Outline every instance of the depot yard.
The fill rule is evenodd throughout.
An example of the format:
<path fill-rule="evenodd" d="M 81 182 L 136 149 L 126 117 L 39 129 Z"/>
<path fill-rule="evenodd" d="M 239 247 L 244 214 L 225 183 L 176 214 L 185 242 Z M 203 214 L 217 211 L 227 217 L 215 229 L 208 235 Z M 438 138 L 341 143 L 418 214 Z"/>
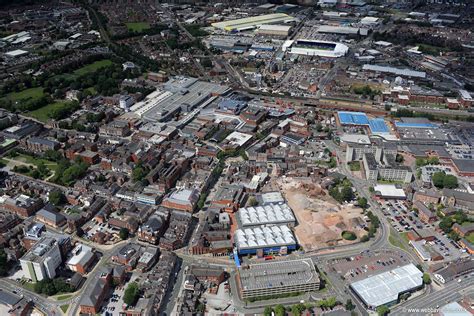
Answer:
<path fill-rule="evenodd" d="M 322 189 L 317 185 L 304 183 L 297 180 L 281 179 L 279 185 L 289 205 L 295 214 L 298 223 L 294 230 L 299 243 L 307 250 L 313 250 L 338 245 L 350 244 L 358 241 L 362 236 L 368 233 L 364 230 L 365 224 L 363 218 L 362 209 L 351 205 L 340 205 L 336 202 Z M 343 232 L 346 232 L 345 236 L 348 237 L 349 233 L 353 233 L 356 238 L 343 238 Z"/>

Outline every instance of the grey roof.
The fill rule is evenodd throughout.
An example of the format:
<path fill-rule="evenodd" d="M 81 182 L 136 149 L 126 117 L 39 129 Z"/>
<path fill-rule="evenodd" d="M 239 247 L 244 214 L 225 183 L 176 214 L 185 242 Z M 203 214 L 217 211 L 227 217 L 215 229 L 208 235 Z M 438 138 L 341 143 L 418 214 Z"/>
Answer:
<path fill-rule="evenodd" d="M 474 160 L 470 159 L 453 159 L 453 162 L 457 168 L 459 170 L 462 172 L 474 172 Z"/>
<path fill-rule="evenodd" d="M 381 273 L 353 283 L 350 286 L 368 306 L 377 307 L 397 300 L 399 294 L 416 288 L 421 286 L 423 273 L 413 264 L 409 264 L 386 272 Z"/>
<path fill-rule="evenodd" d="M 317 272 L 311 259 L 307 258 L 304 259 L 268 262 L 257 264 L 251 264 L 247 269 L 240 268 L 239 273 L 241 284 L 243 290 L 249 290 L 266 289 L 271 287 L 292 286 L 304 284 L 319 283 L 319 277 Z"/>
<path fill-rule="evenodd" d="M 47 219 L 56 222 L 54 223 L 58 223 L 66 219 L 65 218 L 63 215 L 52 210 L 48 210 L 45 208 L 44 208 L 37 212 L 37 215 L 47 218 Z"/>
<path fill-rule="evenodd" d="M 80 302 L 80 305 L 91 306 L 95 306 L 102 292 L 104 287 L 107 285 L 107 281 L 102 278 L 98 278 L 100 279 L 96 279 L 91 291 L 85 291 L 85 292 Z"/>
<path fill-rule="evenodd" d="M 372 71 L 389 73 L 400 76 L 402 76 L 423 78 L 427 77 L 425 72 L 416 71 L 408 69 L 404 69 L 378 65 L 366 64 L 364 65 L 363 66 L 363 70 L 368 70 Z"/>

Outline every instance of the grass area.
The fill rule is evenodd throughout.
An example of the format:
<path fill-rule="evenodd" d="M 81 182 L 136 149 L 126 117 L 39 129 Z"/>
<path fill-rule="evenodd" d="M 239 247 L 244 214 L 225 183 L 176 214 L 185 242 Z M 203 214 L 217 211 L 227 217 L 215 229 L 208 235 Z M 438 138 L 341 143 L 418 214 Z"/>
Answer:
<path fill-rule="evenodd" d="M 136 32 L 141 32 L 145 30 L 150 29 L 150 24 L 147 22 L 128 22 L 130 23 L 126 23 L 126 25 L 129 31 Z"/>
<path fill-rule="evenodd" d="M 54 110 L 63 107 L 67 103 L 63 101 L 59 101 L 45 106 L 36 110 L 26 113 L 27 116 L 30 116 L 42 122 L 46 122 L 50 119 L 48 115 L 50 112 Z"/>
<path fill-rule="evenodd" d="M 35 88 L 31 88 L 23 90 L 19 92 L 14 92 L 10 93 L 5 97 L 13 102 L 17 101 L 24 100 L 35 100 L 40 98 L 44 95 L 43 88 L 41 87 L 37 87 Z"/>
<path fill-rule="evenodd" d="M 348 163 L 349 169 L 352 171 L 359 171 L 361 170 L 361 166 L 359 161 L 355 161 Z"/>
<path fill-rule="evenodd" d="M 28 290 L 34 292 L 35 284 L 36 283 L 31 282 L 27 282 L 22 285 L 22 286 Z"/>
<path fill-rule="evenodd" d="M 341 235 L 343 239 L 352 241 L 356 239 L 357 239 L 357 237 L 353 232 L 349 231 L 343 231 Z"/>
<path fill-rule="evenodd" d="M 60 307 L 63 312 L 66 313 L 69 307 L 69 304 L 65 304 L 67 305 L 61 305 Z"/>
<path fill-rule="evenodd" d="M 474 244 L 474 233 L 472 233 L 466 236 L 465 237 L 465 238 L 469 243 Z"/>
<path fill-rule="evenodd" d="M 378 183 L 383 184 L 404 184 L 404 182 L 402 181 L 388 180 L 382 179 L 377 180 Z"/>
<path fill-rule="evenodd" d="M 94 87 L 90 87 L 85 89 L 84 88 L 84 92 L 87 92 L 91 94 L 92 95 L 97 95 L 97 91 Z"/>
<path fill-rule="evenodd" d="M 70 294 L 65 294 L 67 295 L 61 295 L 54 298 L 57 300 L 65 300 L 70 298 L 74 295 Z"/>
<path fill-rule="evenodd" d="M 407 245 L 403 242 L 402 242 L 397 238 L 394 235 L 390 234 L 389 239 L 390 244 L 391 244 L 396 247 L 400 248 L 406 251 L 408 251 L 408 249 Z M 408 240 L 405 232 L 404 234 L 400 234 L 403 240 Z"/>
<path fill-rule="evenodd" d="M 103 59 L 105 60 L 100 60 L 88 65 L 82 67 L 78 69 L 73 72 L 73 75 L 78 76 L 84 75 L 85 74 L 94 72 L 99 69 L 105 67 L 112 65 L 114 63 L 109 59 Z"/>
<path fill-rule="evenodd" d="M 10 159 L 30 164 L 37 166 L 41 163 L 43 163 L 47 168 L 51 170 L 56 171 L 58 165 L 56 162 L 28 155 L 22 153 L 20 154 L 19 154 L 15 157 L 10 158 Z"/>

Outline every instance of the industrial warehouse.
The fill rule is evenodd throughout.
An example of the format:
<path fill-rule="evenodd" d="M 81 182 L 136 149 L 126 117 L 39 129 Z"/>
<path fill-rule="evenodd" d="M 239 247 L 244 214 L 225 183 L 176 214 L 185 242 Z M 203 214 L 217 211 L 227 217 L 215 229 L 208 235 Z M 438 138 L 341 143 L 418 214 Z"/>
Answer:
<path fill-rule="evenodd" d="M 282 47 L 282 50 L 292 54 L 310 56 L 317 56 L 321 57 L 334 58 L 341 57 L 346 55 L 349 49 L 346 45 L 339 43 L 325 41 L 321 41 L 304 39 L 300 39 L 296 40 L 289 40 L 284 43 Z"/>
<path fill-rule="evenodd" d="M 349 286 L 352 290 L 362 301 L 369 309 L 375 309 L 379 306 L 384 305 L 391 305 L 397 303 L 400 294 L 411 292 L 421 288 L 423 284 L 422 278 L 423 274 L 414 264 L 409 264 L 404 266 L 355 282 Z"/>
<path fill-rule="evenodd" d="M 276 13 L 274 14 L 263 15 L 245 18 L 214 23 L 211 25 L 215 28 L 223 30 L 229 32 L 237 32 L 254 29 L 261 25 L 268 24 L 287 23 L 295 20 L 294 18 L 286 14 L 282 13 Z"/>
<path fill-rule="evenodd" d="M 272 227 L 259 226 L 251 228 L 240 229 L 236 230 L 234 237 L 235 242 L 239 255 L 254 254 L 258 254 L 279 253 L 286 254 L 288 251 L 296 249 L 296 245 L 297 243 L 295 238 L 289 227 L 285 225 L 279 226 L 270 226 Z"/>
<path fill-rule="evenodd" d="M 229 87 L 197 80 L 196 78 L 184 77 L 176 77 L 167 82 L 158 90 L 150 94 L 143 101 L 136 103 L 130 110 L 147 121 L 156 122 L 161 122 L 166 121 L 179 112 L 189 112 L 200 106 L 206 106 L 206 101 L 211 102 L 213 97 L 227 93 L 229 91 Z"/>
<path fill-rule="evenodd" d="M 244 227 L 260 225 L 267 225 L 286 224 L 292 227 L 294 226 L 296 221 L 292 211 L 290 207 L 286 204 L 267 204 L 269 205 L 260 206 L 240 208 L 238 212 L 238 221 L 240 227 Z"/>
<path fill-rule="evenodd" d="M 254 264 L 239 269 L 238 274 L 238 279 L 240 287 L 241 298 L 246 299 L 266 296 L 286 294 L 318 291 L 320 287 L 320 280 L 317 272 L 311 259 L 307 258 L 306 259 L 296 260 L 275 261 L 270 263 Z"/>

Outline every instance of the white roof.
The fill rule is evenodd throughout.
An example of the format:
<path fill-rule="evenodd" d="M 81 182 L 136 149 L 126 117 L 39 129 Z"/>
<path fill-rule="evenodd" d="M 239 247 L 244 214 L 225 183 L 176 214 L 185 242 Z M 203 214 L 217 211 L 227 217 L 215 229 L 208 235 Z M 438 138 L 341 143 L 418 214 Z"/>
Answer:
<path fill-rule="evenodd" d="M 397 188 L 397 186 L 393 184 L 376 184 L 378 185 L 374 186 L 374 191 L 377 192 L 377 191 L 381 193 L 381 196 L 406 198 L 404 197 L 406 197 L 404 190 L 401 188 Z"/>
<path fill-rule="evenodd" d="M 248 249 L 266 247 L 271 247 L 292 245 L 296 244 L 296 240 L 293 234 L 289 228 L 285 225 L 280 225 L 282 226 L 261 227 L 238 229 L 235 233 L 234 238 L 238 249 Z"/>
<path fill-rule="evenodd" d="M 288 32 L 291 28 L 291 26 L 289 25 L 280 25 L 268 24 L 264 24 L 259 27 L 259 30 L 279 31 Z"/>
<path fill-rule="evenodd" d="M 290 207 L 286 204 L 268 204 L 264 206 L 248 207 L 240 208 L 237 214 L 241 224 L 243 227 L 248 226 L 268 224 L 294 223 L 295 219 L 294 215 Z"/>
<path fill-rule="evenodd" d="M 424 78 L 426 77 L 426 73 L 409 69 L 404 69 L 386 66 L 375 65 L 371 64 L 364 64 L 363 66 L 363 70 L 369 70 L 379 72 L 390 73 L 401 76 L 406 76 L 413 77 Z"/>
<path fill-rule="evenodd" d="M 413 264 L 411 262 L 410 264 L 358 281 L 351 284 L 351 288 L 356 291 L 358 295 L 368 306 L 377 307 L 397 300 L 399 294 L 421 286 L 423 273 Z"/>
<path fill-rule="evenodd" d="M 465 308 L 457 302 L 452 302 L 440 308 L 440 315 L 445 316 L 472 316 L 472 314 L 465 309 L 467 308 Z"/>
<path fill-rule="evenodd" d="M 233 132 L 227 136 L 225 140 L 229 141 L 229 143 L 233 145 L 242 146 L 248 142 L 252 137 L 252 135 L 246 134 L 239 132 L 233 131 L 235 132 Z"/>
<path fill-rule="evenodd" d="M 72 251 L 73 255 L 67 262 L 67 265 L 73 265 L 80 264 L 84 265 L 85 264 L 89 261 L 93 254 L 92 253 L 92 248 L 88 246 L 82 244 L 78 244 Z"/>
<path fill-rule="evenodd" d="M 5 53 L 5 55 L 9 56 L 10 57 L 15 57 L 27 54 L 29 52 L 24 50 L 18 49 L 16 50 L 10 51 Z"/>

